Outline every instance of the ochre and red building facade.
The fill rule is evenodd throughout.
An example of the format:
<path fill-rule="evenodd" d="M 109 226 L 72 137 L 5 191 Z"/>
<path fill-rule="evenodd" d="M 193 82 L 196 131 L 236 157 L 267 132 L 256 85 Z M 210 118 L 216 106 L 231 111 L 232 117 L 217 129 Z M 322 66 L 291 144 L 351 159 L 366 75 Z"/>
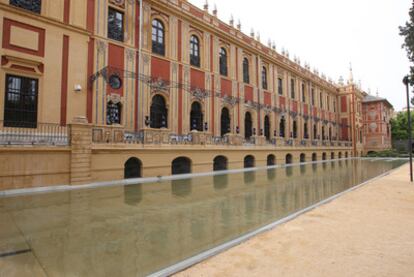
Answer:
<path fill-rule="evenodd" d="M 122 178 L 126 176 L 155 176 L 176 173 L 210 171 L 214 169 L 233 169 L 245 166 L 264 166 L 276 163 L 297 162 L 358 156 L 364 153 L 364 119 L 362 106 L 364 94 L 350 77 L 347 84 L 337 84 L 295 59 L 291 60 L 288 53 L 278 53 L 273 45 L 263 45 L 256 36 L 243 34 L 240 25 L 227 24 L 218 19 L 216 10 L 211 15 L 206 7 L 202 10 L 183 0 L 156 1 L 116 0 L 0 0 L 0 27 L 2 34 L 0 81 L 0 160 L 12 162 L 0 172 L 0 187 L 14 187 L 46 185 L 60 183 L 81 183 Z M 140 169 L 134 173 L 129 172 L 131 158 Z"/>

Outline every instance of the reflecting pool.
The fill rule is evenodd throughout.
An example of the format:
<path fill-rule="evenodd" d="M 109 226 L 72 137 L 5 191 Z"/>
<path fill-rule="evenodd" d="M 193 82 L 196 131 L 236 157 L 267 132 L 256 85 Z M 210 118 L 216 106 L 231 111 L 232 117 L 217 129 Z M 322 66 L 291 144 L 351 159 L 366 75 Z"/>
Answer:
<path fill-rule="evenodd" d="M 32 253 L 48 276 L 145 276 L 280 219 L 397 167 L 403 164 L 404 160 L 351 160 L 346 160 L 229 174 L 162 182 L 70 191 L 4 198 L 0 198 L 0 259 L 23 253 Z M 16 267 L 25 265 L 16 262 Z"/>

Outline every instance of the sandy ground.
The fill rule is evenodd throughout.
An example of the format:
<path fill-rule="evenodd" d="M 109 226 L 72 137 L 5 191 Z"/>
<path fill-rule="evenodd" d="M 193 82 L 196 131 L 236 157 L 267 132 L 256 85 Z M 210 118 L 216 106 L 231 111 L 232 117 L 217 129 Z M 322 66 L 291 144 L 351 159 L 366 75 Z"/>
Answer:
<path fill-rule="evenodd" d="M 181 277 L 186 276 L 393 276 L 414 276 L 414 185 L 408 182 L 408 174 L 409 168 L 407 164 L 385 177 L 372 182 L 329 203 L 313 210 L 287 223 L 203 262 L 176 275 Z"/>

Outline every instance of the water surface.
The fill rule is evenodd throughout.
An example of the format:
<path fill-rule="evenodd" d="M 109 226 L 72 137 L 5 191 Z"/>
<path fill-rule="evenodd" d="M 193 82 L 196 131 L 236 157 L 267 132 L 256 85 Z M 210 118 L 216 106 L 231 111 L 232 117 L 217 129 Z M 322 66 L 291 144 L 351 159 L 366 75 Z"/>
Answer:
<path fill-rule="evenodd" d="M 401 165 L 406 161 L 400 160 L 346 160 L 232 174 L 194 178 L 183 180 L 42 194 L 5 198 L 0 198 L 0 255 L 29 248 L 48 276 L 144 276 L 154 272 L 247 233 L 305 208 Z"/>

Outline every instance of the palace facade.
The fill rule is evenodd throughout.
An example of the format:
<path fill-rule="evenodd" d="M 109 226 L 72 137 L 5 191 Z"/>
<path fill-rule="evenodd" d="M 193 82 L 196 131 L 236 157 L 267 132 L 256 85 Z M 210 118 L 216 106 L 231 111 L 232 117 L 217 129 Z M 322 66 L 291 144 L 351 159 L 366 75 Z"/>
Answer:
<path fill-rule="evenodd" d="M 287 52 L 278 53 L 274 44 L 263 45 L 255 34 L 246 35 L 241 30 L 241 26 L 231 21 L 227 24 L 218 19 L 216 10 L 210 13 L 207 5 L 202 10 L 183 0 L 30 0 L 0 0 L 0 27 L 2 34 L 0 85 L 0 189 L 61 184 L 76 184 L 136 177 L 162 176 L 175 174 L 311 161 L 360 156 L 372 149 L 367 136 L 373 128 L 364 128 L 371 105 L 366 107 L 364 99 L 367 95 L 353 82 L 352 71 L 346 83 L 342 80 L 335 83 L 296 58 L 292 60 Z M 390 145 L 390 135 L 377 141 L 375 150 Z M 382 133 L 389 125 L 389 116 L 379 129 Z"/>

